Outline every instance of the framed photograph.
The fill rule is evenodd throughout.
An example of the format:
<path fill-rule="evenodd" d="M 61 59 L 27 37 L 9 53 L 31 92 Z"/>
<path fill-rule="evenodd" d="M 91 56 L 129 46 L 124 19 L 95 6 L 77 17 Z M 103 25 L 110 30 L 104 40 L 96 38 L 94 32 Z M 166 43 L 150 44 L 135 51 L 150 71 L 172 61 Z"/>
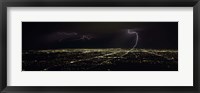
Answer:
<path fill-rule="evenodd" d="M 10 0 L 6 1 L 1 1 L 0 28 L 1 41 L 0 44 L 1 56 L 0 67 L 1 65 L 0 76 L 1 92 L 16 93 L 38 92 L 39 93 L 48 92 L 59 93 L 69 92 L 73 93 L 92 92 L 113 92 L 117 91 L 121 92 L 140 93 L 153 93 L 157 92 L 162 93 L 170 92 L 175 93 L 199 93 L 199 60 L 198 56 L 199 50 L 199 43 L 198 39 L 199 33 L 199 17 L 200 5 L 199 0 L 170 0 L 166 1 L 150 0 L 117 0 L 113 1 L 107 0 L 51 0 L 44 1 L 38 0 L 33 1 L 29 0 Z"/>

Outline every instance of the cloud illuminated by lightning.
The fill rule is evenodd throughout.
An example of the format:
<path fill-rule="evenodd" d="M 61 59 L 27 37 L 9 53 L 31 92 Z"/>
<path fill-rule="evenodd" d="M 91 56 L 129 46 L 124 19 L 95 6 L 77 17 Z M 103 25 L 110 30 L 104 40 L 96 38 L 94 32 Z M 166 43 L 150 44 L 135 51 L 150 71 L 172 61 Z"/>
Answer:
<path fill-rule="evenodd" d="M 79 41 L 79 40 L 83 41 L 90 40 L 96 37 L 93 36 L 95 35 L 87 34 L 82 34 L 75 32 L 55 32 L 57 33 L 52 33 L 48 35 L 47 35 L 45 40 L 49 42 L 58 42 L 56 41 L 61 42 L 62 42 L 66 40 L 71 41 Z"/>

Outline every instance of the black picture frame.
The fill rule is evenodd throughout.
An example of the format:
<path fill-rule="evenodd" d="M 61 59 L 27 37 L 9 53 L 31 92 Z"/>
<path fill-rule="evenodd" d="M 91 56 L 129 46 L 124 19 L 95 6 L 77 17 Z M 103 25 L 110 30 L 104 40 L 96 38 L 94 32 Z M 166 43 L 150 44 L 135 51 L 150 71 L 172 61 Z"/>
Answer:
<path fill-rule="evenodd" d="M 200 51 L 198 47 L 199 47 L 199 37 L 200 35 L 198 31 L 200 30 L 200 0 L 1 0 L 0 3 L 0 56 L 0 89 L 1 93 L 55 93 L 82 93 L 87 92 L 91 93 L 96 92 L 96 93 L 101 92 L 110 93 L 108 92 L 127 93 L 200 93 L 200 87 L 199 89 L 200 83 L 200 72 L 199 74 L 200 67 L 198 55 Z M 24 86 L 7 86 L 7 7 L 24 7 L 22 6 L 31 7 L 65 7 L 69 6 L 74 7 L 89 7 L 87 6 L 94 7 L 193 7 L 193 20 L 194 24 L 193 39 L 193 43 L 194 43 L 193 47 L 194 58 L 193 56 L 194 62 L 193 60 L 194 66 L 193 64 L 194 70 L 194 86 L 190 87 L 170 86 L 141 86 L 143 87 L 135 86 L 131 87 L 123 86 L 88 86 L 66 87 L 50 86 L 52 87 L 46 86 L 38 87 Z"/>

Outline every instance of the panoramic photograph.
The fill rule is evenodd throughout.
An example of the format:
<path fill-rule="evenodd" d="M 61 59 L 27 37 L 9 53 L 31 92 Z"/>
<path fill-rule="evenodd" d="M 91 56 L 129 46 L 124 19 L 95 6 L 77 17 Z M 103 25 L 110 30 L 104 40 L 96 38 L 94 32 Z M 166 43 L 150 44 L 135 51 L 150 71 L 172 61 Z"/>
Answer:
<path fill-rule="evenodd" d="M 178 71 L 178 22 L 22 22 L 22 71 Z"/>

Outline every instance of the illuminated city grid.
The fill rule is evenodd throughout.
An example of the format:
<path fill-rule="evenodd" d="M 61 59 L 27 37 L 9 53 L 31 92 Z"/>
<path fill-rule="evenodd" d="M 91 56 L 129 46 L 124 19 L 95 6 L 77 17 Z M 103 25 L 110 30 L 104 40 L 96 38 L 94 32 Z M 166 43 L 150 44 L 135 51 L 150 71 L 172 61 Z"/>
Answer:
<path fill-rule="evenodd" d="M 46 50 L 24 50 L 23 53 L 22 70 L 25 71 L 178 71 L 178 51 L 176 50 L 166 50 L 144 49 L 131 49 L 111 48 L 108 48 L 104 49 L 68 49 Z"/>

